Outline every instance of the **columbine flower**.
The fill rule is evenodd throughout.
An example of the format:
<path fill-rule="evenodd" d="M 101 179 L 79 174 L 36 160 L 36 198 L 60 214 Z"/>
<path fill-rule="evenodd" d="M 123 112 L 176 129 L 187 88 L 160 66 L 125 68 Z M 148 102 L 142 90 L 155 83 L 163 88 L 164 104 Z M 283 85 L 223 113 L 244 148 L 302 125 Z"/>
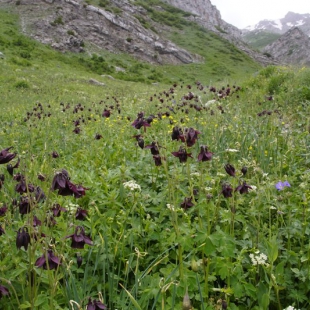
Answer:
<path fill-rule="evenodd" d="M 51 209 L 52 212 L 54 217 L 59 217 L 61 214 L 61 212 L 66 212 L 67 210 L 59 205 L 60 204 L 54 204 Z"/>
<path fill-rule="evenodd" d="M 248 193 L 248 190 L 253 188 L 247 184 L 246 184 L 245 180 L 242 185 L 241 183 L 235 190 L 235 191 L 239 191 L 240 193 L 241 194 Z"/>
<path fill-rule="evenodd" d="M 208 147 L 203 145 L 200 148 L 200 152 L 198 156 L 198 161 L 208 161 L 212 159 L 212 155 L 214 154 L 208 151 Z"/>
<path fill-rule="evenodd" d="M 279 181 L 281 182 L 278 182 L 275 186 L 277 190 L 282 190 L 286 187 L 291 187 L 291 186 L 288 181 L 283 181 L 285 182 Z"/>
<path fill-rule="evenodd" d="M 81 209 L 83 208 L 78 207 L 75 214 L 75 218 L 78 220 L 82 220 L 82 221 L 86 219 L 87 215 L 87 210 Z"/>
<path fill-rule="evenodd" d="M 8 289 L 4 286 L 0 285 L 0 300 L 3 296 L 8 295 L 9 295 L 9 293 Z"/>
<path fill-rule="evenodd" d="M 185 211 L 186 210 L 192 207 L 193 206 L 195 205 L 192 203 L 192 197 L 188 197 L 186 198 L 185 198 L 183 202 L 181 204 L 181 209 L 182 207 Z"/>
<path fill-rule="evenodd" d="M 85 244 L 92 245 L 93 245 L 92 241 L 89 236 L 87 236 L 86 237 L 84 228 L 81 226 L 77 226 L 75 230 L 75 233 L 68 236 L 65 238 L 71 238 L 72 242 L 71 241 L 71 246 L 72 248 L 83 249 Z"/>
<path fill-rule="evenodd" d="M 27 251 L 28 246 L 30 242 L 30 236 L 28 232 L 28 228 L 26 227 L 22 227 L 24 228 L 20 228 L 17 232 L 16 243 L 16 247 L 19 249 L 23 246 L 26 251 Z"/>
<path fill-rule="evenodd" d="M 2 205 L 4 206 L 0 207 L 0 217 L 5 215 L 7 211 L 7 209 L 8 209 L 6 205 Z"/>
<path fill-rule="evenodd" d="M 141 191 L 141 186 L 138 184 L 133 180 L 123 183 L 123 186 L 126 188 L 130 189 L 132 191 L 137 190 Z"/>
<path fill-rule="evenodd" d="M 179 158 L 180 163 L 184 163 L 186 162 L 188 157 L 191 157 L 192 159 L 191 153 L 187 153 L 186 149 L 182 146 L 180 147 L 178 152 L 172 152 L 172 156 L 173 154 L 174 156 Z"/>
<path fill-rule="evenodd" d="M 182 129 L 176 126 L 172 129 L 172 134 L 171 136 L 172 140 L 179 140 L 181 135 L 182 135 Z"/>
<path fill-rule="evenodd" d="M 25 196 L 22 196 L 20 201 L 19 204 L 19 213 L 23 215 L 29 213 L 31 209 L 31 203 L 29 197 Z"/>
<path fill-rule="evenodd" d="M 51 189 L 54 191 L 54 190 L 58 190 L 58 194 L 63 196 L 74 195 L 75 198 L 79 198 L 85 195 L 85 190 L 89 189 L 84 187 L 80 185 L 76 185 L 71 182 L 70 179 L 68 172 L 64 169 L 62 169 L 62 171 L 57 173 L 54 177 Z"/>
<path fill-rule="evenodd" d="M 60 264 L 60 259 L 54 255 L 52 250 L 50 249 L 46 251 L 48 252 L 46 253 L 44 253 L 41 257 L 36 260 L 35 265 L 37 267 L 44 267 L 42 268 L 46 270 L 48 269 L 50 270 L 58 268 L 58 267 Z"/>
<path fill-rule="evenodd" d="M 0 151 L 0 164 L 5 164 L 9 162 L 14 158 L 16 157 L 16 153 L 13 153 L 7 152 L 12 148 L 14 147 L 9 147 L 7 148 L 6 148 Z"/>
<path fill-rule="evenodd" d="M 109 118 L 111 114 L 111 111 L 107 109 L 104 109 L 103 113 L 102 114 L 103 117 Z"/>
<path fill-rule="evenodd" d="M 232 197 L 232 194 L 233 190 L 230 184 L 224 183 L 222 186 L 222 190 L 221 192 L 224 196 L 226 198 Z"/>
<path fill-rule="evenodd" d="M 230 164 L 226 164 L 224 167 L 226 172 L 231 176 L 235 177 L 235 168 Z"/>
<path fill-rule="evenodd" d="M 13 176 L 14 170 L 15 169 L 19 167 L 20 162 L 20 158 L 19 157 L 17 163 L 13 166 L 10 164 L 7 165 L 7 170 L 10 175 Z"/>
<path fill-rule="evenodd" d="M 246 175 L 248 168 L 245 166 L 243 166 L 241 170 L 241 171 L 244 177 Z"/>
<path fill-rule="evenodd" d="M 139 114 L 138 112 L 137 119 L 131 124 L 134 128 L 139 129 L 142 127 L 144 127 L 144 131 L 146 131 L 146 127 L 150 127 L 150 125 L 144 117 L 144 113 L 142 112 L 140 112 Z"/>
<path fill-rule="evenodd" d="M 78 268 L 81 266 L 83 259 L 81 255 L 79 254 L 77 254 L 77 258 L 76 259 Z"/>
<path fill-rule="evenodd" d="M 198 138 L 198 134 L 202 133 L 192 128 L 186 128 L 184 132 L 184 134 L 180 135 L 180 138 L 182 142 L 186 142 L 187 147 L 189 147 L 193 146 Z"/>
<path fill-rule="evenodd" d="M 165 159 L 159 155 L 153 155 L 153 158 L 156 166 L 161 166 L 162 164 L 162 159 Z"/>
<path fill-rule="evenodd" d="M 102 303 L 102 302 L 95 300 L 92 301 L 90 297 L 89 299 L 86 310 L 103 310 L 107 309 L 107 306 Z"/>
<path fill-rule="evenodd" d="M 145 149 L 150 149 L 152 155 L 159 155 L 159 146 L 157 142 L 153 141 L 150 145 L 145 146 Z"/>
<path fill-rule="evenodd" d="M 54 150 L 51 154 L 53 158 L 58 158 L 59 156 L 59 154 L 55 151 Z"/>

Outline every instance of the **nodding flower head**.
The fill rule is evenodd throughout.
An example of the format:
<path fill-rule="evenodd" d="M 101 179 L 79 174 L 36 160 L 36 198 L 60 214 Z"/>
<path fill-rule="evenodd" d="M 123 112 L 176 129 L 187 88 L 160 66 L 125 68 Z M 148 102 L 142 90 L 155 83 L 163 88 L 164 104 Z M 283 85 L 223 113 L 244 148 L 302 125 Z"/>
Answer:
<path fill-rule="evenodd" d="M 189 157 L 193 158 L 192 157 L 191 153 L 187 153 L 186 149 L 182 146 L 181 146 L 177 152 L 172 152 L 172 156 L 173 154 L 174 156 L 179 158 L 180 163 L 184 163 L 186 162 L 188 157 Z"/>
<path fill-rule="evenodd" d="M 10 153 L 9 150 L 14 147 L 10 147 L 6 148 L 0 151 L 0 164 L 5 164 L 9 162 L 14 158 L 16 157 L 16 153 Z"/>

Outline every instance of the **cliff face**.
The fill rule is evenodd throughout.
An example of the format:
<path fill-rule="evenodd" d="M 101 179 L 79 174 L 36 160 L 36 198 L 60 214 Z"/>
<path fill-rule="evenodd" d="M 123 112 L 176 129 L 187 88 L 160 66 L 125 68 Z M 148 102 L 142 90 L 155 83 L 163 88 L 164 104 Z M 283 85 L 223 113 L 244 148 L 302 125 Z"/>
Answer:
<path fill-rule="evenodd" d="M 196 21 L 199 24 L 206 28 L 214 31 L 218 33 L 223 33 L 225 32 L 231 36 L 239 38 L 242 32 L 238 28 L 223 21 L 221 17 L 220 11 L 212 4 L 210 0 L 163 0 L 166 2 L 185 11 L 193 14 L 192 20 Z"/>
<path fill-rule="evenodd" d="M 236 27 L 222 20 L 220 12 L 211 2 L 210 0 L 163 0 L 167 3 L 192 14 L 195 15 L 188 18 L 196 22 L 207 29 L 211 30 L 235 45 L 237 47 L 256 61 L 264 65 L 276 64 L 277 62 L 256 51 L 251 48 L 243 41 L 241 36 L 242 32 Z"/>
<path fill-rule="evenodd" d="M 264 52 L 266 52 L 270 54 L 284 64 L 296 64 L 310 66 L 310 38 L 301 30 L 297 26 L 288 31 L 274 42 L 264 48 Z"/>
<path fill-rule="evenodd" d="M 119 13 L 114 13 L 105 9 L 86 4 L 83 0 L 21 0 L 19 5 L 16 8 L 20 16 L 23 30 L 24 32 L 42 43 L 51 45 L 54 48 L 63 51 L 69 50 L 76 52 L 83 52 L 85 43 L 97 48 L 104 49 L 114 53 L 122 52 L 130 54 L 140 59 L 153 63 L 170 63 L 175 64 L 196 62 L 201 60 L 200 56 L 194 55 L 183 49 L 177 46 L 172 42 L 161 37 L 152 31 L 143 27 L 135 16 L 146 14 L 143 8 L 136 6 L 125 0 L 113 0 L 113 8 Z M 15 4 L 16 0 L 2 0 L 9 4 Z"/>
<path fill-rule="evenodd" d="M 98 7 L 90 5 L 91 1 L 79 0 L 19 0 L 16 6 L 16 0 L 1 0 L 1 4 L 9 4 L 16 9 L 20 16 L 23 32 L 37 40 L 54 48 L 63 51 L 69 50 L 76 52 L 90 51 L 89 47 L 94 47 L 116 53 L 123 52 L 149 62 L 162 64 L 166 63 L 179 64 L 184 64 L 202 61 L 202 57 L 191 53 L 173 43 L 165 38 L 165 33 L 172 30 L 168 25 L 153 20 L 149 14 L 147 7 L 141 6 L 141 2 L 130 0 L 114 0 L 104 1 L 109 4 L 105 7 Z M 263 65 L 274 63 L 263 55 L 250 49 L 240 38 L 240 30 L 222 20 L 220 13 L 210 0 L 162 0 L 170 5 L 190 13 L 183 18 L 196 22 L 205 28 L 216 33 L 233 44 L 252 58 Z M 164 11 L 164 8 L 159 5 L 153 5 L 152 10 Z"/>

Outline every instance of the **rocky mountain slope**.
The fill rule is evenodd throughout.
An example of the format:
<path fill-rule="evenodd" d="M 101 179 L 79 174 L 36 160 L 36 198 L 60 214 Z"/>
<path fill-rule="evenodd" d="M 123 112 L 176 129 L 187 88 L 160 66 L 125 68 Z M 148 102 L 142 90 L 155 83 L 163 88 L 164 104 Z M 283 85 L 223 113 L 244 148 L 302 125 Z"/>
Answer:
<path fill-rule="evenodd" d="M 268 53 L 278 60 L 282 63 L 287 64 L 296 64 L 310 66 L 310 38 L 298 27 L 294 27 L 289 30 L 283 35 L 271 44 L 266 46 L 264 49 L 264 53 Z"/>
<path fill-rule="evenodd" d="M 193 14 L 188 19 L 196 22 L 207 29 L 213 31 L 225 39 L 232 43 L 245 53 L 249 55 L 253 59 L 258 62 L 264 65 L 267 65 L 277 63 L 273 60 L 269 59 L 262 54 L 254 50 L 246 44 L 242 38 L 242 31 L 236 27 L 222 20 L 220 12 L 211 2 L 210 0 L 163 0 L 166 2 L 185 11 Z"/>
<path fill-rule="evenodd" d="M 165 33 L 172 30 L 170 26 L 152 18 L 151 13 L 155 16 L 165 17 L 163 5 L 153 5 L 150 11 L 144 5 L 148 1 L 118 0 L 107 0 L 103 1 L 79 0 L 1 0 L 2 4 L 14 6 L 20 16 L 23 32 L 37 40 L 54 48 L 63 51 L 68 50 L 78 52 L 88 51 L 89 46 L 99 49 L 104 49 L 114 53 L 123 52 L 152 63 L 170 63 L 174 64 L 199 62 L 203 60 L 201 56 L 189 52 L 166 39 Z M 180 24 L 186 21 L 195 21 L 205 28 L 216 33 L 236 46 L 255 60 L 265 65 L 273 63 L 270 59 L 259 53 L 254 51 L 241 40 L 240 31 L 235 27 L 223 21 L 218 10 L 211 4 L 210 0 L 195 0 L 191 1 L 181 0 L 166 0 L 165 2 L 180 10 L 175 10 L 176 20 Z M 155 1 L 159 4 L 163 2 Z M 102 4 L 100 7 L 96 3 Z"/>

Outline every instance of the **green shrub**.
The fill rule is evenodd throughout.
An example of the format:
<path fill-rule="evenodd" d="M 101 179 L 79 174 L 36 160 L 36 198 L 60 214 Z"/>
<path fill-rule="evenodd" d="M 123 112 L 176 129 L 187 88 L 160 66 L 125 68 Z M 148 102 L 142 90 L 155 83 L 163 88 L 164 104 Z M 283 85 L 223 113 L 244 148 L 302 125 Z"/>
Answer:
<path fill-rule="evenodd" d="M 51 24 L 52 26 L 63 25 L 64 25 L 64 23 L 62 17 L 63 16 L 58 16 Z"/>
<path fill-rule="evenodd" d="M 29 84 L 25 81 L 19 81 L 15 83 L 14 86 L 16 89 L 26 89 L 30 88 Z"/>

